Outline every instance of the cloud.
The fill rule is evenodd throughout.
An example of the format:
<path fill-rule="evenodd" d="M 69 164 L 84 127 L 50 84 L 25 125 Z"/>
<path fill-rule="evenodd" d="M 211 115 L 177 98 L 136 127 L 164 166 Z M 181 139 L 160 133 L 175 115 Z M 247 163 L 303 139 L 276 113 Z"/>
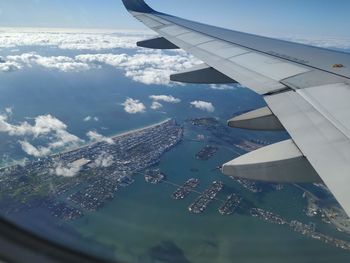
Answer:
<path fill-rule="evenodd" d="M 72 147 L 77 146 L 78 144 L 83 142 L 81 139 L 74 135 L 67 132 L 68 131 L 62 130 L 57 130 L 54 136 L 56 137 L 55 141 L 48 144 L 49 148 L 53 150 L 56 149 L 67 147 L 67 146 Z"/>
<path fill-rule="evenodd" d="M 152 111 L 153 110 L 157 110 L 163 107 L 164 106 L 160 103 L 156 101 L 154 101 L 151 106 Z"/>
<path fill-rule="evenodd" d="M 219 85 L 213 84 L 209 86 L 211 87 L 209 88 L 216 90 L 236 90 L 237 88 L 236 86 L 230 85 Z"/>
<path fill-rule="evenodd" d="M 2 71 L 13 71 L 21 69 L 25 66 L 27 67 L 38 66 L 49 69 L 55 69 L 64 72 L 78 72 L 92 69 L 93 68 L 101 68 L 101 65 L 107 65 L 124 71 L 125 76 L 130 78 L 134 81 L 149 85 L 151 84 L 166 85 L 170 85 L 170 80 L 169 75 L 199 63 L 197 59 L 183 52 L 173 53 L 167 54 L 161 51 L 153 51 L 149 53 L 138 52 L 132 55 L 124 54 L 86 54 L 78 55 L 72 58 L 65 56 L 52 56 L 46 57 L 33 52 L 16 55 L 7 56 L 5 63 L 0 63 L 0 71 L 2 66 Z"/>
<path fill-rule="evenodd" d="M 300 43 L 319 47 L 326 48 L 349 49 L 350 49 L 350 38 L 343 37 L 331 37 L 323 36 L 325 37 L 309 36 L 288 36 L 282 38 L 285 40 Z"/>
<path fill-rule="evenodd" d="M 13 108 L 12 107 L 9 107 L 5 108 L 5 111 L 8 116 L 11 116 L 13 113 Z"/>
<path fill-rule="evenodd" d="M 88 116 L 84 118 L 84 122 L 87 122 L 92 120 L 92 117 L 90 116 Z"/>
<path fill-rule="evenodd" d="M 83 119 L 84 122 L 95 121 L 95 122 L 99 121 L 99 118 L 97 117 L 88 116 Z"/>
<path fill-rule="evenodd" d="M 11 28 L 1 29 L 0 40 L 0 48 L 12 48 L 34 46 L 40 46 L 53 47 L 66 50 L 84 50 L 101 51 L 121 48 L 132 49 L 136 49 L 136 42 L 153 36 L 154 34 L 149 31 L 136 31 L 114 30 L 110 30 L 56 29 L 39 29 Z M 286 36 L 280 35 L 274 37 L 325 47 L 331 47 L 349 49 L 350 47 L 350 37 L 344 37 L 310 36 Z M 144 53 L 149 52 L 146 49 Z"/>
<path fill-rule="evenodd" d="M 81 139 L 67 131 L 67 125 L 61 121 L 51 115 L 44 115 L 38 116 L 34 119 L 34 123 L 32 124 L 26 121 L 17 124 L 13 124 L 9 123 L 7 114 L 0 114 L 0 132 L 5 133 L 11 136 L 23 137 L 25 138 L 18 141 L 24 151 L 29 155 L 36 157 L 41 157 L 49 154 L 53 151 L 57 149 L 69 147 L 74 147 L 78 145 L 83 142 Z M 46 146 L 35 146 L 29 142 L 29 138 L 33 140 L 40 139 L 40 141 L 44 140 L 47 141 Z"/>
<path fill-rule="evenodd" d="M 112 166 L 114 163 L 114 157 L 111 155 L 105 152 L 103 152 L 95 159 L 94 164 L 95 167 L 101 167 L 106 168 Z"/>
<path fill-rule="evenodd" d="M 19 70 L 22 68 L 22 65 L 14 61 L 6 61 L 4 58 L 0 57 L 0 72 L 11 72 Z"/>
<path fill-rule="evenodd" d="M 18 69 L 22 68 L 22 65 L 31 66 L 35 65 L 50 69 L 56 69 L 60 71 L 66 72 L 81 71 L 90 69 L 89 65 L 81 62 L 69 57 L 63 56 L 54 56 L 46 57 L 39 55 L 34 52 L 29 53 L 24 53 L 20 55 L 7 56 L 8 61 L 21 65 Z"/>
<path fill-rule="evenodd" d="M 100 134 L 95 131 L 89 131 L 87 134 L 87 135 L 91 141 L 96 141 L 98 142 L 103 141 L 109 144 L 114 144 L 114 142 L 112 138 L 106 137 Z"/>
<path fill-rule="evenodd" d="M 45 147 L 39 146 L 41 147 L 36 147 L 31 144 L 27 141 L 19 141 L 20 144 L 24 152 L 31 156 L 38 157 L 42 157 L 50 154 L 51 153 L 51 149 L 49 147 Z"/>
<path fill-rule="evenodd" d="M 91 30 L 87 31 L 79 30 L 69 30 L 63 31 L 61 30 L 25 29 L 2 30 L 0 37 L 0 48 L 13 48 L 27 46 L 40 46 L 53 47 L 68 50 L 92 50 L 96 51 L 121 48 L 136 48 L 136 42 L 143 39 L 152 36 L 148 33 L 131 31 L 103 31 Z"/>
<path fill-rule="evenodd" d="M 211 102 L 199 101 L 192 101 L 190 104 L 196 108 L 200 110 L 210 112 L 214 112 L 215 110 L 215 109 L 212 103 Z"/>
<path fill-rule="evenodd" d="M 0 132 L 5 132 L 12 136 L 18 136 L 31 135 L 35 137 L 42 135 L 48 134 L 54 131 L 59 131 L 66 130 L 67 126 L 61 121 L 51 115 L 45 115 L 37 116 L 34 120 L 33 126 L 26 121 L 21 123 L 17 125 L 8 123 L 8 115 L 0 115 Z"/>
<path fill-rule="evenodd" d="M 156 101 L 160 102 L 159 101 L 171 103 L 180 103 L 181 101 L 181 100 L 170 95 L 152 95 L 150 96 L 149 97 L 149 98 L 155 101 Z"/>
<path fill-rule="evenodd" d="M 130 114 L 142 113 L 145 112 L 146 108 L 145 105 L 138 100 L 135 100 L 131 98 L 127 98 L 125 102 L 122 104 L 120 105 L 124 106 L 125 113 L 126 112 Z"/>
<path fill-rule="evenodd" d="M 55 168 L 51 170 L 51 174 L 52 173 L 58 176 L 69 177 L 73 177 L 77 175 L 80 171 L 81 170 L 81 166 L 72 164 L 65 165 L 62 163 L 58 163 Z"/>
<path fill-rule="evenodd" d="M 82 62 L 92 64 L 106 64 L 114 67 L 118 67 L 129 61 L 131 56 L 130 56 L 126 54 L 112 54 L 108 53 L 110 54 L 85 54 L 76 56 L 75 59 Z"/>
<path fill-rule="evenodd" d="M 139 52 L 133 55 L 121 54 L 89 54 L 79 55 L 75 57 L 76 61 L 79 61 L 83 63 L 99 65 L 103 64 L 111 66 L 125 71 L 125 76 L 130 78 L 137 82 L 149 85 L 151 84 L 166 85 L 170 85 L 170 80 L 169 76 L 174 73 L 193 66 L 200 62 L 192 56 L 182 52 L 167 54 L 161 51 L 151 51 L 147 53 Z"/>

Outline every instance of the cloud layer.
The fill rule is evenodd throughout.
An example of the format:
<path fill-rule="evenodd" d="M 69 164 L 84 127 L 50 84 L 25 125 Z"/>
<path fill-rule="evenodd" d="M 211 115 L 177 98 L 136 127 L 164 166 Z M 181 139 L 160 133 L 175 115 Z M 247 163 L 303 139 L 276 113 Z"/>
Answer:
<path fill-rule="evenodd" d="M 319 47 L 328 48 L 346 49 L 350 49 L 350 38 L 333 37 L 329 37 L 325 36 L 324 37 L 300 36 L 289 36 L 287 37 L 283 37 L 285 40 L 299 43 L 311 45 Z"/>
<path fill-rule="evenodd" d="M 89 70 L 91 67 L 86 63 L 81 62 L 76 60 L 76 59 L 64 56 L 51 56 L 47 57 L 39 55 L 34 52 L 30 53 L 26 53 L 19 55 L 7 56 L 7 63 L 11 63 L 16 66 L 13 66 L 12 70 L 20 69 L 24 66 L 30 67 L 34 65 L 40 66 L 44 68 L 50 69 L 54 69 L 66 72 L 78 71 Z"/>
<path fill-rule="evenodd" d="M 0 35 L 0 48 L 12 48 L 28 46 L 38 46 L 53 47 L 68 50 L 92 50 L 96 51 L 121 48 L 136 48 L 136 42 L 145 38 L 150 37 L 150 34 L 145 32 L 121 31 L 97 31 L 67 30 L 63 31 L 61 30 L 27 29 L 16 29 L 12 30 L 6 29 L 8 30 L 1 30 Z"/>
<path fill-rule="evenodd" d="M 12 55 L 2 59 L 3 61 L 0 65 L 0 71 L 5 72 L 9 72 L 19 70 L 25 67 L 39 66 L 43 68 L 65 72 L 76 72 L 88 70 L 95 68 L 99 68 L 103 65 L 111 66 L 117 69 L 124 71 L 125 76 L 130 78 L 135 81 L 145 84 L 155 84 L 170 85 L 169 75 L 199 63 L 197 59 L 183 52 L 167 54 L 157 51 L 152 51 L 152 53 L 148 52 L 137 52 L 133 55 L 123 54 L 84 54 L 73 57 L 61 56 L 43 56 L 34 52 L 26 53 L 19 55 Z"/>

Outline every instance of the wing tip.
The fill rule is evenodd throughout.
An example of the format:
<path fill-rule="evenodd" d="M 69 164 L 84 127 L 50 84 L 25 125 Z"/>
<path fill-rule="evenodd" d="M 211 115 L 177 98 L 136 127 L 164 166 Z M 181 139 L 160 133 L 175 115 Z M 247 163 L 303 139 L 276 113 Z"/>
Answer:
<path fill-rule="evenodd" d="M 127 10 L 130 11 L 144 13 L 154 13 L 155 11 L 150 6 L 146 4 L 144 0 L 122 0 L 123 3 Z"/>

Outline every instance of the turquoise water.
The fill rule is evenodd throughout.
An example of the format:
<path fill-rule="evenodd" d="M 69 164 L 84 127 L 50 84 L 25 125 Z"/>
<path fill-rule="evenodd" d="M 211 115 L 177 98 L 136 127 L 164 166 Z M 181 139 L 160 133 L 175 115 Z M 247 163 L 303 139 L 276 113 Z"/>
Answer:
<path fill-rule="evenodd" d="M 154 185 L 146 184 L 142 176 L 136 176 L 134 184 L 117 192 L 116 198 L 109 202 L 100 210 L 68 223 L 59 221 L 48 215 L 45 211 L 33 210 L 15 218 L 18 223 L 50 238 L 86 251 L 128 262 L 172 262 L 176 263 L 199 262 L 250 262 L 274 263 L 285 262 L 317 263 L 324 262 L 350 262 L 350 253 L 296 233 L 286 227 L 269 224 L 244 214 L 238 214 L 223 217 L 217 212 L 220 202 L 214 201 L 202 215 L 191 215 L 187 210 L 188 206 L 197 196 L 191 193 L 185 200 L 175 201 L 169 196 L 176 188 L 165 183 Z M 237 112 L 259 107 L 264 105 L 262 99 L 246 89 L 220 91 L 212 89 L 208 86 L 190 85 L 173 87 L 141 84 L 124 77 L 122 72 L 106 66 L 103 69 L 77 73 L 64 73 L 40 69 L 35 67 L 10 74 L 0 74 L 0 113 L 7 107 L 13 107 L 13 114 L 10 118 L 11 123 L 18 123 L 40 115 L 50 114 L 63 121 L 68 127 L 69 132 L 86 140 L 86 133 L 92 129 L 106 136 L 155 123 L 168 117 L 175 118 L 181 125 L 187 118 L 206 117 L 217 117 L 222 124 Z M 211 135 L 206 130 L 185 125 L 185 140 L 180 144 L 162 157 L 159 167 L 166 174 L 169 181 L 180 184 L 190 177 L 200 178 L 201 183 L 198 190 L 206 189 L 215 179 L 225 182 L 225 189 L 218 197 L 222 199 L 233 191 L 239 193 L 252 205 L 273 211 L 289 219 L 298 219 L 306 224 L 311 220 L 304 215 L 305 201 L 302 197 L 302 192 L 294 187 L 287 185 L 283 191 L 268 192 L 257 196 L 244 189 L 232 179 L 223 176 L 214 168 L 238 155 L 231 145 L 219 145 L 219 152 L 209 161 L 196 160 L 195 155 L 207 143 L 190 141 L 198 134 Z M 161 112 L 147 110 L 147 113 L 132 115 L 125 113 L 121 104 L 128 97 L 140 100 L 148 107 L 152 104 L 149 95 L 172 95 L 182 100 L 179 104 L 165 104 Z M 18 138 L 0 133 L 0 159 L 3 164 L 12 159 L 17 160 L 27 157 L 18 144 Z M 230 136 L 243 139 L 258 139 L 274 142 L 286 138 L 286 133 L 252 132 L 231 129 Z M 217 109 L 212 113 L 202 112 L 189 106 L 189 102 L 195 100 L 211 101 Z M 341 238 L 347 237 L 337 232 L 332 226 L 322 224 L 319 219 L 314 219 L 319 225 L 321 230 Z M 38 50 L 40 54 L 55 55 L 57 51 L 47 48 Z M 95 116 L 99 118 L 99 122 L 83 122 L 85 116 Z M 76 55 L 67 51 L 64 55 Z M 194 167 L 199 172 L 190 172 Z M 119 52 L 131 52 L 123 50 Z"/>

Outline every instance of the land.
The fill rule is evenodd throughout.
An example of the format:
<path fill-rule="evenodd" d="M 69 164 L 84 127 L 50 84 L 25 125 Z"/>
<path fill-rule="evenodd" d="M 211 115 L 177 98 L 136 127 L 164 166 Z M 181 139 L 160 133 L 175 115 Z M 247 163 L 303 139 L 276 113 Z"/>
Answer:
<path fill-rule="evenodd" d="M 261 187 L 260 187 L 258 182 L 252 180 L 242 179 L 244 178 L 239 178 L 231 176 L 229 176 L 243 187 L 249 191 L 253 193 L 261 193 L 263 191 Z"/>
<path fill-rule="evenodd" d="M 223 189 L 223 183 L 219 181 L 214 181 L 211 186 L 202 193 L 188 208 L 188 210 L 192 213 L 198 214 L 204 212 L 204 211 L 212 200 L 214 200 L 219 192 Z"/>
<path fill-rule="evenodd" d="M 251 215 L 264 221 L 274 224 L 284 225 L 290 227 L 294 231 L 311 238 L 319 240 L 326 243 L 332 244 L 337 247 L 347 250 L 350 250 L 350 242 L 338 239 L 324 234 L 317 231 L 314 223 L 305 224 L 297 220 L 293 220 L 289 221 L 281 216 L 265 210 L 257 208 L 252 208 L 250 211 Z"/>
<path fill-rule="evenodd" d="M 350 234 L 350 220 L 345 212 L 339 205 L 336 201 L 332 195 L 331 201 L 327 200 L 323 200 L 318 197 L 310 191 L 306 189 L 299 185 L 295 186 L 304 191 L 303 196 L 307 200 L 307 205 L 305 210 L 306 216 L 311 217 L 320 216 L 323 222 L 328 223 L 326 224 L 331 224 L 336 227 L 338 231 L 343 232 Z M 318 189 L 331 196 L 328 189 L 323 185 L 315 185 Z"/>
<path fill-rule="evenodd" d="M 222 215 L 229 215 L 233 214 L 238 207 L 239 207 L 242 200 L 243 199 L 239 196 L 235 194 L 229 194 L 231 195 L 227 196 L 226 200 L 223 204 L 219 209 L 219 213 Z"/>
<path fill-rule="evenodd" d="M 158 163 L 162 155 L 180 142 L 183 135 L 183 128 L 173 120 L 167 120 L 158 124 L 112 137 L 111 140 L 93 143 L 82 147 L 29 162 L 24 166 L 17 165 L 0 169 L 0 176 L 1 180 L 0 207 L 2 214 L 10 214 L 37 207 L 48 209 L 52 215 L 64 220 L 70 220 L 78 218 L 89 212 L 97 211 L 109 200 L 113 199 L 120 187 L 125 187 L 133 183 L 132 175 Z M 71 172 L 75 172 L 73 177 Z"/>
<path fill-rule="evenodd" d="M 218 147 L 207 145 L 196 154 L 196 159 L 205 161 L 208 160 L 214 156 L 218 150 Z"/>
<path fill-rule="evenodd" d="M 190 119 L 186 120 L 193 125 L 195 126 L 204 127 L 218 126 L 219 124 L 219 123 L 218 119 L 210 117 L 206 118 L 202 118 Z"/>
<path fill-rule="evenodd" d="M 172 194 L 172 198 L 176 200 L 183 199 L 199 185 L 199 179 L 193 178 L 192 178 L 188 180 L 184 183 L 184 185 L 180 187 Z"/>
<path fill-rule="evenodd" d="M 145 181 L 148 183 L 154 184 L 158 184 L 162 182 L 166 178 L 165 174 L 160 171 L 160 169 L 149 169 L 151 170 L 146 170 L 144 177 L 145 177 Z"/>

